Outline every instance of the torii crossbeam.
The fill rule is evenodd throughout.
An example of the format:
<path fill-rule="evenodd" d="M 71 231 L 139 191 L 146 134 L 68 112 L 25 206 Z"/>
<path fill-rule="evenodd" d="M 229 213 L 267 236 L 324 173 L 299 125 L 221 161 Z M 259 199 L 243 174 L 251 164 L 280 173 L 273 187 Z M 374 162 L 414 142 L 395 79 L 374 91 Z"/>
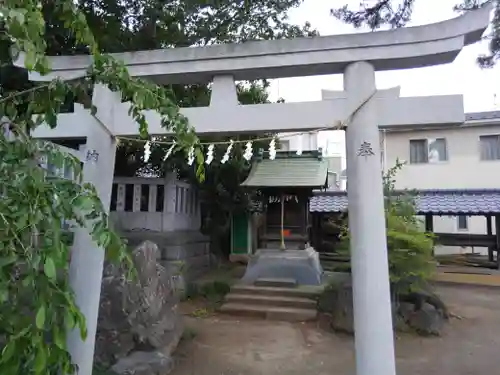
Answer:
<path fill-rule="evenodd" d="M 182 109 L 199 133 L 230 133 L 311 130 L 333 125 L 341 121 L 376 91 L 375 71 L 405 69 L 451 63 L 465 46 L 479 41 L 489 22 L 491 3 L 457 18 L 436 24 L 380 32 L 274 41 L 261 41 L 205 47 L 183 48 L 115 54 L 116 58 L 124 61 L 132 75 L 146 77 L 161 83 L 175 83 L 214 82 L 210 107 Z M 395 364 L 382 185 L 378 128 L 419 125 L 435 126 L 456 124 L 464 121 L 462 96 L 400 98 L 394 89 L 376 93 L 356 114 L 348 125 L 346 133 L 349 207 L 349 225 L 352 236 L 351 244 L 354 299 L 356 366 L 358 375 L 395 375 Z M 51 130 L 42 126 L 35 131 L 34 136 L 46 138 L 66 138 L 87 137 L 87 148 L 99 152 L 99 163 L 85 163 L 84 178 L 95 185 L 105 206 L 109 206 L 116 145 L 108 134 L 135 136 L 138 128 L 127 115 L 128 103 L 119 103 L 119 96 L 98 85 L 94 90 L 93 101 L 98 108 L 97 116 L 107 129 L 100 127 L 95 119 L 80 108 L 75 113 L 60 115 L 58 128 Z M 78 375 L 91 375 L 104 252 L 93 244 L 87 233 L 81 231 L 76 234 L 71 267 L 71 281 L 79 306 L 87 319 L 88 337 L 83 343 L 75 333 L 69 341 L 72 357 L 79 367 Z M 344 92 L 332 98 L 318 102 L 238 106 L 234 80 L 266 79 L 344 73 Z M 45 76 L 30 73 L 30 80 L 47 81 L 57 77 L 72 79 L 83 76 L 90 61 L 88 56 L 51 57 L 52 72 Z M 155 113 L 148 113 L 151 134 L 165 134 Z"/>

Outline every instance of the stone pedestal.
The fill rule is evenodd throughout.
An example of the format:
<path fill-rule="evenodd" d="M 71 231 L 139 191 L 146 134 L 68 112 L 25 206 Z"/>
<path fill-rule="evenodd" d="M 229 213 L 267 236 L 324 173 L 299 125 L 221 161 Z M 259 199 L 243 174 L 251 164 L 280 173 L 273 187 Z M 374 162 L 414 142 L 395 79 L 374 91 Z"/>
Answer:
<path fill-rule="evenodd" d="M 258 278 L 279 279 L 295 279 L 299 285 L 321 285 L 323 278 L 323 271 L 319 259 L 319 255 L 312 247 L 304 250 L 259 249 L 249 260 L 245 274 L 241 281 L 244 284 L 253 284 Z"/>

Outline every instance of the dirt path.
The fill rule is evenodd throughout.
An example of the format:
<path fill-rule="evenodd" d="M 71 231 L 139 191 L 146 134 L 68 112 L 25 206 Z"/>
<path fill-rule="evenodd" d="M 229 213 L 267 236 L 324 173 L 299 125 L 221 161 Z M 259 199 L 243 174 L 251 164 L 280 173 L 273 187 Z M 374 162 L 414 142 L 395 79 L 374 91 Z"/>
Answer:
<path fill-rule="evenodd" d="M 178 364 L 172 375 L 354 375 L 354 354 L 352 338 L 325 332 L 310 324 L 294 324 L 245 319 L 239 320 L 222 316 L 215 316 L 207 319 L 188 319 L 187 324 L 196 335 L 194 339 L 181 344 L 177 352 Z M 500 289 L 494 289 L 448 286 L 439 288 L 439 292 L 448 303 L 452 311 L 464 319 L 453 319 L 441 338 L 421 338 L 410 335 L 403 335 L 397 338 L 396 345 L 398 374 L 409 375 L 470 375 L 475 374 L 494 375 L 500 372 Z"/>

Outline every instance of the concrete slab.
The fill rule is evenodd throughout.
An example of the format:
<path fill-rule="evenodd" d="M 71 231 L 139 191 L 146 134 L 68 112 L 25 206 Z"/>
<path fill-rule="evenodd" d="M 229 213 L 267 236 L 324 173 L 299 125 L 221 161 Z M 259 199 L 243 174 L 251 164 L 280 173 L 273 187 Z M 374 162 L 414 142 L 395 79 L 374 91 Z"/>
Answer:
<path fill-rule="evenodd" d="M 323 271 L 320 264 L 318 254 L 312 247 L 304 250 L 289 250 L 259 249 L 256 253 L 250 260 L 247 266 L 246 272 L 241 281 L 242 284 L 253 284 L 259 279 L 263 278 L 280 279 L 287 278 L 296 280 L 298 285 L 321 285 L 323 280 Z"/>

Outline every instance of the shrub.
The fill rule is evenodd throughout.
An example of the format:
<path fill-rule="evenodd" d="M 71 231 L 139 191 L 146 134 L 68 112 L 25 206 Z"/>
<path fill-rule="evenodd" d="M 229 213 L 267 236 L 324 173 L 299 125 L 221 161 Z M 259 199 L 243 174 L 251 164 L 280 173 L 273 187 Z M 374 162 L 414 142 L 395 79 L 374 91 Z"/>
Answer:
<path fill-rule="evenodd" d="M 432 234 L 422 231 L 422 222 L 416 217 L 415 200 L 414 192 L 407 190 L 395 194 L 395 176 L 404 164 L 397 161 L 395 166 L 389 170 L 383 177 L 385 200 L 385 209 L 387 233 L 388 259 L 391 285 L 393 294 L 400 295 L 423 290 L 432 274 L 435 266 L 433 255 L 434 242 Z M 349 252 L 349 236 L 347 227 L 344 223 L 343 238 L 340 245 L 341 252 Z"/>

